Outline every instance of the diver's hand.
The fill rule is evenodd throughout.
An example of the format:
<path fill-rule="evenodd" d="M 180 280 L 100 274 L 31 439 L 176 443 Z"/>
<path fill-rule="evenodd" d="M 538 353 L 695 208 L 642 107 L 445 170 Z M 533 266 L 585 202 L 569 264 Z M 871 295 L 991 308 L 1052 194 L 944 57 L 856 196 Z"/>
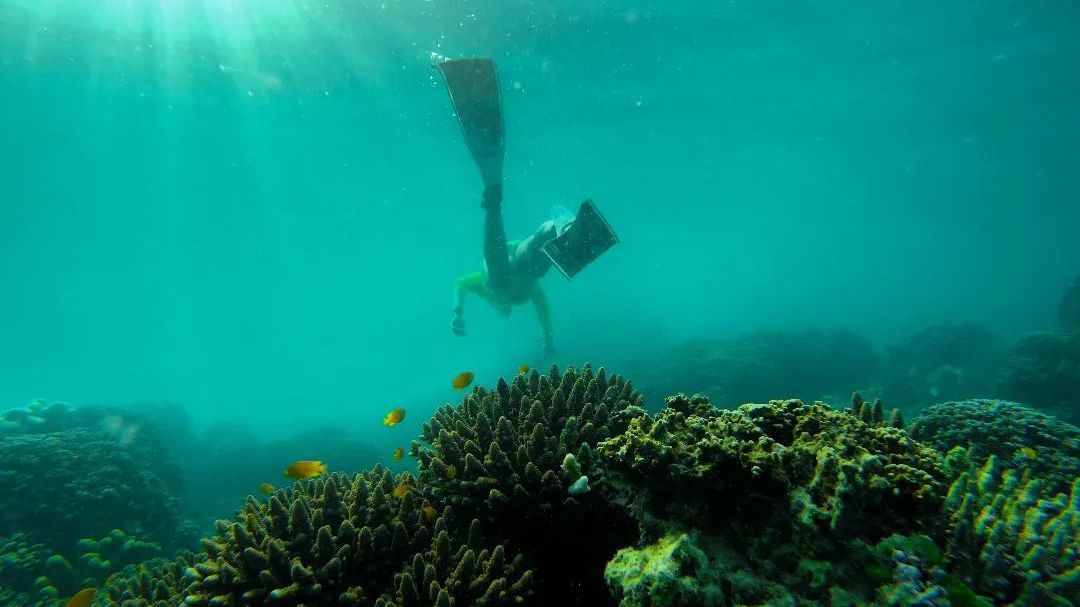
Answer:
<path fill-rule="evenodd" d="M 460 312 L 455 312 L 451 321 L 451 329 L 454 335 L 461 337 L 465 336 L 466 333 L 465 328 L 465 322 L 463 316 Z"/>

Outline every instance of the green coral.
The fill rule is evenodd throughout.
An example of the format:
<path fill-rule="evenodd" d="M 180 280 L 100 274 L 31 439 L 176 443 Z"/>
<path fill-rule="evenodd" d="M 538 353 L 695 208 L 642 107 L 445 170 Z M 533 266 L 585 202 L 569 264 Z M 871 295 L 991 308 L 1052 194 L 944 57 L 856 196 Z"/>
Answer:
<path fill-rule="evenodd" d="M 62 603 L 65 598 L 82 588 L 99 586 L 106 578 L 125 567 L 161 555 L 161 549 L 158 545 L 141 541 L 116 528 L 100 540 L 87 538 L 79 541 L 74 549 L 58 553 L 43 544 L 32 543 L 31 536 L 21 533 L 6 540 L 0 548 L 0 584 L 28 600 L 30 596 L 36 597 L 39 606 L 44 607 Z"/>
<path fill-rule="evenodd" d="M 32 537 L 25 533 L 20 532 L 8 537 L 0 537 L 0 588 L 7 594 L 7 598 L 0 594 L 0 598 L 6 598 L 9 604 L 27 603 L 37 578 L 43 574 L 45 562 L 53 555 L 47 547 L 34 541 Z"/>
<path fill-rule="evenodd" d="M 930 407 L 920 413 L 909 429 L 910 436 L 946 452 L 955 447 L 972 447 L 971 457 L 981 460 L 993 455 L 1002 466 L 1016 468 L 1026 468 L 1045 483 L 1047 490 L 1052 492 L 1067 491 L 1080 468 L 1080 428 L 1022 404 L 996 399 L 973 399 L 962 401 L 941 403 Z"/>
<path fill-rule="evenodd" d="M 1052 494 L 1046 490 L 1046 482 L 1027 471 L 1004 467 L 992 455 L 983 465 L 960 474 L 949 490 L 946 505 L 950 513 L 949 536 L 947 551 L 952 570 L 968 581 L 977 592 L 993 599 L 995 605 L 1071 605 L 1080 600 L 1080 478 L 1074 478 L 1069 493 Z"/>
<path fill-rule="evenodd" d="M 939 453 L 909 438 L 904 431 L 872 420 L 868 424 L 848 410 L 834 410 L 821 403 L 808 405 L 796 400 L 745 405 L 733 411 L 717 410 L 704 397 L 669 397 L 667 409 L 654 416 L 634 418 L 626 432 L 599 445 L 600 458 L 634 503 L 647 539 L 663 536 L 673 525 L 692 527 L 716 536 L 719 543 L 740 552 L 743 572 L 735 571 L 725 579 L 750 576 L 764 579 L 733 600 L 748 603 L 774 601 L 779 593 L 769 587 L 778 583 L 801 601 L 824 599 L 832 588 L 858 577 L 854 572 L 861 552 L 857 542 L 874 542 L 891 533 L 918 532 L 933 528 L 940 515 L 945 478 Z"/>
<path fill-rule="evenodd" d="M 164 442 L 149 424 L 121 422 L 115 410 L 103 408 L 73 408 L 61 403 L 52 404 L 36 401 L 27 406 L 2 412 L 6 430 L 0 431 L 0 482 L 5 488 L 0 494 L 0 529 L 24 531 L 57 552 L 72 556 L 69 551 L 82 537 L 100 537 L 118 526 L 145 539 L 155 540 L 170 549 L 195 543 L 196 539 L 181 513 L 178 471 L 164 456 Z M 107 428 L 109 421 L 126 424 L 120 434 Z"/>
<path fill-rule="evenodd" d="M 184 553 L 172 559 L 157 559 L 127 567 L 107 580 L 96 604 L 125 607 L 176 607 L 183 604 L 184 598 L 183 590 L 189 581 L 187 574 L 199 560 L 194 554 Z"/>
<path fill-rule="evenodd" d="M 519 375 L 509 383 L 501 379 L 494 391 L 477 386 L 458 407 L 444 406 L 424 425 L 421 440 L 412 444 L 412 452 L 419 462 L 421 480 L 430 488 L 431 496 L 482 522 L 486 534 L 507 539 L 515 549 L 524 553 L 532 565 L 546 573 L 539 600 L 543 604 L 571 604 L 581 596 L 605 592 L 601 576 L 592 574 L 637 533 L 623 508 L 607 500 L 603 469 L 596 463 L 593 450 L 598 443 L 623 431 L 632 419 L 645 415 L 641 398 L 629 381 L 586 365 L 579 371 L 572 367 L 561 373 L 555 366 L 546 374 Z M 581 475 L 587 475 L 591 492 L 570 496 L 567 491 Z"/>
<path fill-rule="evenodd" d="M 626 548 L 619 550 L 615 556 L 606 566 L 604 576 L 616 597 L 620 599 L 619 607 L 633 607 L 657 605 L 668 607 L 708 607 L 724 605 L 724 594 L 711 573 L 716 569 L 710 566 L 709 558 L 698 545 L 695 537 L 687 533 L 665 535 L 655 543 L 641 548 Z"/>
<path fill-rule="evenodd" d="M 531 594 L 532 572 L 525 569 L 522 557 L 510 554 L 502 543 L 486 543 L 478 521 L 457 520 L 449 507 L 438 516 L 427 515 L 420 492 L 413 489 L 395 498 L 394 487 L 416 484 L 408 472 L 395 478 L 389 471 L 378 468 L 353 477 L 337 474 L 307 481 L 276 493 L 263 503 L 250 498 L 233 522 L 218 521 L 216 536 L 203 541 L 205 554 L 174 579 L 172 587 L 140 582 L 143 572 L 131 573 L 110 582 L 109 596 L 113 605 L 140 607 L 181 596 L 188 607 L 244 606 L 295 606 L 319 604 L 332 599 L 334 605 L 365 605 L 410 607 L 468 605 L 493 607 L 518 603 Z"/>

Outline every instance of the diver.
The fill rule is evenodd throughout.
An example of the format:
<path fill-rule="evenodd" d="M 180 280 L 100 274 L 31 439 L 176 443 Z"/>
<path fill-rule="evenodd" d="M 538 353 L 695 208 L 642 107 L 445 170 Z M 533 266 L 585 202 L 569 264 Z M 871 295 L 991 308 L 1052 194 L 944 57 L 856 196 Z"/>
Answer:
<path fill-rule="evenodd" d="M 552 219 L 543 222 L 532 235 L 520 240 L 507 242 L 502 213 L 502 170 L 504 154 L 501 97 L 494 62 L 489 58 L 467 58 L 440 62 L 435 65 L 443 75 L 467 145 L 479 169 L 485 185 L 481 205 L 484 216 L 483 266 L 481 270 L 460 277 L 455 282 L 451 325 L 452 333 L 465 336 L 464 304 L 467 293 L 479 296 L 504 315 L 509 315 L 514 306 L 532 302 L 543 332 L 544 359 L 548 358 L 555 352 L 550 308 L 539 281 L 554 264 L 568 280 L 619 241 L 591 199 L 582 203 L 576 216 L 561 206 L 554 207 Z"/>

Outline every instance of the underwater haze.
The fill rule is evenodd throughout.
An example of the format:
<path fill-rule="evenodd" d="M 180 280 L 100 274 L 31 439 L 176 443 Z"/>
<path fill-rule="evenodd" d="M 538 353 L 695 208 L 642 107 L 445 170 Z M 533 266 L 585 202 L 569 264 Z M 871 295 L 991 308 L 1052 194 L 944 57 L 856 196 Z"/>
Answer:
<path fill-rule="evenodd" d="M 325 419 L 350 420 L 403 403 L 423 408 L 447 397 L 448 377 L 467 367 L 487 379 L 540 360 L 541 334 L 527 306 L 505 321 L 479 301 L 470 302 L 468 338 L 458 339 L 448 329 L 453 278 L 479 267 L 481 253 L 480 183 L 431 57 L 493 56 L 501 73 L 506 120 L 505 217 L 510 238 L 530 234 L 554 206 L 595 199 L 622 242 L 571 282 L 552 272 L 544 280 L 553 311 L 557 361 L 614 361 L 688 337 L 764 328 L 850 327 L 877 339 L 936 321 L 973 321 L 1010 333 L 1051 324 L 1057 297 L 1080 266 L 1080 173 L 1078 6 L 1060 2 L 459 2 L 143 1 L 5 0 L 0 7 L 2 205 L 0 395 L 13 405 L 38 397 L 75 402 L 176 401 L 198 419 L 239 418 L 275 434 Z"/>

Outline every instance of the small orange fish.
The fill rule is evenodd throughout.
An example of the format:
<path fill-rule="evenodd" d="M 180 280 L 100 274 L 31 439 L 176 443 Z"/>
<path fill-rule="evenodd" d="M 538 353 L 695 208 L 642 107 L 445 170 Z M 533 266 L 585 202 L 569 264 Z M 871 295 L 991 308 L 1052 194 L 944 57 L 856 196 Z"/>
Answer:
<path fill-rule="evenodd" d="M 457 375 L 452 379 L 451 384 L 454 389 L 459 391 L 465 388 L 471 384 L 475 376 L 473 372 L 469 371 L 463 371 Z"/>
<path fill-rule="evenodd" d="M 393 489 L 392 494 L 395 498 L 401 498 L 410 492 L 414 490 L 414 487 L 409 483 L 404 481 L 399 484 Z"/>
<path fill-rule="evenodd" d="M 259 490 L 263 493 L 267 495 L 274 493 L 275 487 L 271 484 L 267 482 L 259 484 Z"/>
<path fill-rule="evenodd" d="M 403 446 L 399 446 L 393 451 L 392 457 L 394 461 L 401 461 L 405 455 L 405 451 Z"/>
<path fill-rule="evenodd" d="M 405 408 L 395 408 L 384 416 L 382 422 L 385 426 L 392 427 L 404 420 L 406 412 Z"/>
<path fill-rule="evenodd" d="M 455 464 L 451 464 L 446 467 L 446 476 L 450 479 L 456 478 L 457 474 L 457 469 Z"/>
<path fill-rule="evenodd" d="M 424 506 L 422 510 L 424 518 L 427 522 L 430 522 L 436 518 L 437 514 L 437 510 L 429 504 Z"/>
<path fill-rule="evenodd" d="M 520 364 L 518 368 L 519 374 L 523 375 L 527 373 L 529 370 L 529 366 L 526 364 Z"/>
<path fill-rule="evenodd" d="M 88 588 L 77 591 L 65 605 L 65 607 L 89 607 L 93 600 L 97 591 L 95 588 Z"/>
<path fill-rule="evenodd" d="M 323 462 L 315 460 L 301 460 L 292 464 L 284 470 L 284 475 L 295 480 L 301 480 L 314 477 L 326 473 L 327 467 Z"/>

